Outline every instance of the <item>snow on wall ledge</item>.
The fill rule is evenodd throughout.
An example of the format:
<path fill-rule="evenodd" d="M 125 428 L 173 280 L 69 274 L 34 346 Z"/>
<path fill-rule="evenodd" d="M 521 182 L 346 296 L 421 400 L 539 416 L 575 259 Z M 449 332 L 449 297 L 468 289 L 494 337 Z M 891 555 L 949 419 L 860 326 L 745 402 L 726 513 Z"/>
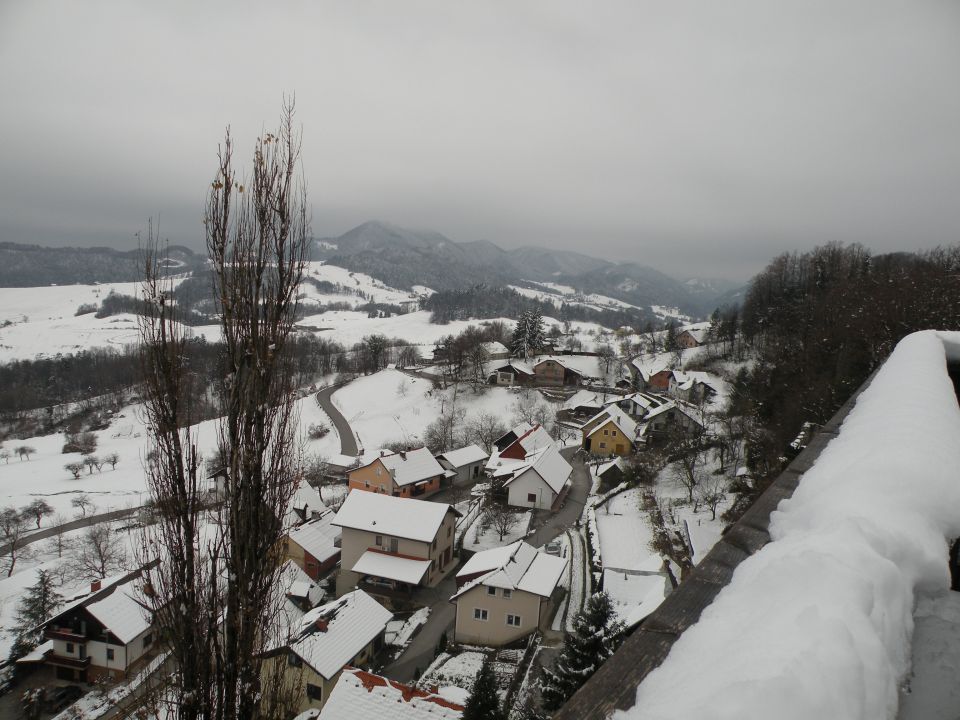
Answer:
<path fill-rule="evenodd" d="M 960 535 L 960 411 L 945 362 L 960 359 L 960 334 L 928 331 L 907 336 L 896 348 L 858 400 L 836 436 L 805 475 L 791 499 L 783 501 L 771 518 L 771 542 L 738 566 L 731 580 L 693 626 L 681 635 L 662 664 L 638 686 L 636 706 L 613 716 L 619 719 L 695 718 L 701 720 L 728 718 L 872 720 L 897 716 L 898 686 L 909 670 L 915 596 L 949 589 L 947 538 Z"/>

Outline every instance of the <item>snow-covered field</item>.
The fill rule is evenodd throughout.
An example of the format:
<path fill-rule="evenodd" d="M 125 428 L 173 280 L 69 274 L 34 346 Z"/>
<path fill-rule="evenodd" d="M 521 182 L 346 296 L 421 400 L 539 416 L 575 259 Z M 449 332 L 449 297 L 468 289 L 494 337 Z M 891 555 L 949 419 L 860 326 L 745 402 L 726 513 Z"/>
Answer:
<path fill-rule="evenodd" d="M 333 402 L 344 416 L 357 436 L 364 450 L 371 451 L 390 441 L 409 441 L 412 447 L 421 442 L 426 428 L 443 410 L 449 412 L 454 399 L 454 389 L 434 390 L 431 381 L 413 377 L 393 369 L 387 369 L 374 374 L 358 378 L 333 394 Z M 456 394 L 455 405 L 464 410 L 468 419 L 479 412 L 489 412 L 508 421 L 511 406 L 516 400 L 516 392 L 503 387 L 484 386 L 478 394 L 463 385 Z"/>
<path fill-rule="evenodd" d="M 419 288 L 416 293 L 393 288 L 365 274 L 352 271 L 320 261 L 308 262 L 305 271 L 305 276 L 343 287 L 345 291 L 341 293 L 322 293 L 309 283 L 302 283 L 301 292 L 306 299 L 321 303 L 346 302 L 355 306 L 373 302 L 387 304 L 398 304 L 417 295 L 430 295 L 433 291 L 428 288 Z"/>

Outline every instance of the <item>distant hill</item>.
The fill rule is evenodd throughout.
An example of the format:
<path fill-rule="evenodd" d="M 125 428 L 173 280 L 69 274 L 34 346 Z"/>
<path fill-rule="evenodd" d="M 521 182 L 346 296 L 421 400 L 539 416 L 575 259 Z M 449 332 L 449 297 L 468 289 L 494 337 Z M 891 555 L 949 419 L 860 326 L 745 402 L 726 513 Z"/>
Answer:
<path fill-rule="evenodd" d="M 143 273 L 140 250 L 123 251 L 102 247 L 81 248 L 65 247 L 55 248 L 5 242 L 0 244 L 0 287 L 32 287 L 55 284 L 90 284 L 98 282 L 127 282 L 141 280 Z M 204 266 L 205 258 L 184 247 L 172 245 L 169 249 L 170 272 L 183 272 Z"/>
<path fill-rule="evenodd" d="M 703 316 L 716 307 L 715 300 L 736 285 L 727 281 L 694 279 L 682 283 L 652 268 L 634 263 L 613 263 L 579 253 L 534 247 L 504 250 L 490 241 L 458 243 L 437 232 L 412 230 L 377 221 L 369 221 L 337 237 L 316 239 L 313 248 L 313 256 L 354 271 L 368 274 L 391 286 L 408 289 L 415 285 L 424 285 L 437 290 L 462 289 L 479 283 L 523 285 L 525 281 L 563 283 L 585 294 L 595 293 L 612 297 L 637 306 L 662 305 L 674 306 L 692 315 Z"/>

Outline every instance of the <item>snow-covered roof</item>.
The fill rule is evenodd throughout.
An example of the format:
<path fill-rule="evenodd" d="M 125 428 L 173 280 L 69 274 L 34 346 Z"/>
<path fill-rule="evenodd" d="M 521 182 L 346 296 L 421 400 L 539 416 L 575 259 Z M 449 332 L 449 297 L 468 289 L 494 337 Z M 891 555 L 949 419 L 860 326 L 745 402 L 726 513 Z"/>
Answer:
<path fill-rule="evenodd" d="M 597 466 L 594 473 L 597 476 L 602 476 L 614 468 L 619 468 L 617 469 L 624 470 L 625 462 L 622 457 L 617 457 L 613 459 Z"/>
<path fill-rule="evenodd" d="M 308 520 L 313 512 L 323 512 L 327 509 L 322 500 L 318 491 L 306 482 L 300 481 L 297 486 L 288 508 L 287 521 L 288 526 L 301 522 L 301 515 Z"/>
<path fill-rule="evenodd" d="M 117 588 L 115 591 L 96 601 L 85 606 L 86 611 L 100 622 L 115 636 L 125 644 L 131 641 L 151 627 L 152 623 L 151 613 L 132 596 L 127 588 Z"/>
<path fill-rule="evenodd" d="M 24 664 L 37 663 L 45 660 L 47 655 L 53 652 L 54 648 L 54 640 L 47 640 L 42 643 L 25 655 L 17 659 L 15 663 Z"/>
<path fill-rule="evenodd" d="M 287 534 L 289 539 L 294 542 L 309 553 L 319 562 L 323 563 L 338 554 L 341 550 L 334 545 L 341 534 L 339 527 L 333 524 L 337 516 L 331 509 L 326 508 L 319 518 L 310 520 L 296 527 L 290 529 Z"/>
<path fill-rule="evenodd" d="M 333 521 L 334 525 L 424 542 L 430 542 L 435 538 L 445 517 L 448 512 L 459 513 L 448 504 L 396 497 L 359 490 L 351 490 Z"/>
<path fill-rule="evenodd" d="M 449 701 L 437 694 L 402 684 L 384 677 L 353 668 L 345 668 L 319 715 L 320 720 L 419 720 L 429 718 L 436 720 L 457 720 L 462 717 L 464 707 Z"/>
<path fill-rule="evenodd" d="M 493 366 L 488 367 L 488 371 L 491 373 L 498 371 L 502 371 L 506 368 L 512 369 L 522 374 L 531 376 L 535 374 L 532 367 L 529 363 L 514 359 L 507 360 L 505 359 L 502 361 L 493 361 L 498 363 Z"/>
<path fill-rule="evenodd" d="M 485 470 L 498 476 L 513 471 L 508 468 L 516 468 L 518 464 L 524 462 L 524 458 L 502 458 L 503 453 L 519 448 L 524 457 L 544 448 L 554 446 L 554 440 L 541 425 L 531 425 L 524 423 L 510 431 L 516 435 L 516 439 L 500 451 L 495 448 L 485 466 Z"/>
<path fill-rule="evenodd" d="M 347 469 L 350 469 L 360 464 L 364 459 L 356 456 L 339 454 L 332 454 L 327 459 L 328 466 L 330 465 Z"/>
<path fill-rule="evenodd" d="M 624 399 L 624 396 L 606 394 L 606 400 L 604 400 L 605 394 L 595 391 L 587 389 L 580 389 L 563 403 L 562 407 L 565 409 L 574 409 L 581 406 L 600 408 L 606 404 L 618 402 Z"/>
<path fill-rule="evenodd" d="M 508 486 L 520 477 L 530 472 L 535 472 L 550 488 L 555 493 L 559 493 L 569 478 L 572 472 L 572 467 L 562 456 L 557 448 L 551 445 L 532 454 L 519 464 L 513 467 L 512 477 L 505 481 L 504 486 Z"/>
<path fill-rule="evenodd" d="M 326 679 L 330 679 L 346 665 L 370 642 L 385 630 L 387 624 L 392 618 L 392 613 L 363 591 L 358 589 L 306 613 L 302 618 L 298 635 L 289 643 L 289 649 Z"/>
<path fill-rule="evenodd" d="M 521 540 L 502 548 L 495 548 L 477 553 L 459 573 L 458 577 L 482 572 L 481 568 L 491 568 L 487 572 L 464 585 L 451 599 L 451 601 L 478 585 L 495 587 L 527 592 L 543 597 L 549 597 L 556 587 L 567 564 L 566 559 L 539 552 L 532 546 Z M 472 571 L 465 572 L 471 567 L 470 562 L 474 563 Z"/>
<path fill-rule="evenodd" d="M 589 374 L 589 371 L 585 371 L 577 367 L 578 363 L 570 362 L 568 357 L 559 357 L 550 355 L 539 359 L 533 364 L 534 371 L 538 367 L 546 362 L 551 361 L 561 366 L 565 369 L 578 375 L 582 375 Z M 595 363 L 595 359 L 591 357 L 591 360 Z"/>
<path fill-rule="evenodd" d="M 476 445 L 470 445 L 465 447 L 443 453 L 437 457 L 443 458 L 455 468 L 459 468 L 473 463 L 482 461 L 488 459 L 488 453 Z"/>
<path fill-rule="evenodd" d="M 325 593 L 323 589 L 308 576 L 305 571 L 292 560 L 287 560 L 281 568 L 281 580 L 286 595 L 308 603 L 311 608 L 322 600 Z"/>
<path fill-rule="evenodd" d="M 483 342 L 482 344 L 483 349 L 490 355 L 498 354 L 509 353 L 509 349 L 504 345 L 498 341 Z"/>
<path fill-rule="evenodd" d="M 701 327 L 694 327 L 692 326 L 688 328 L 680 331 L 680 334 L 687 333 L 693 337 L 697 342 L 698 344 L 702 344 L 706 339 L 709 332 L 709 326 L 705 328 Z"/>
<path fill-rule="evenodd" d="M 413 450 L 382 454 L 360 467 L 365 467 L 379 460 L 389 472 L 398 486 L 404 486 L 427 480 L 442 475 L 444 470 L 426 447 Z"/>
<path fill-rule="evenodd" d="M 355 573 L 394 580 L 414 585 L 419 583 L 430 567 L 431 561 L 405 557 L 390 553 L 383 552 L 373 549 L 369 549 L 363 553 L 351 569 Z"/>
<path fill-rule="evenodd" d="M 678 387 L 682 390 L 687 390 L 691 388 L 696 384 L 702 384 L 714 390 L 717 383 L 717 377 L 709 373 L 700 371 L 688 371 L 672 370 L 672 378 Z"/>
<path fill-rule="evenodd" d="M 588 433 L 588 437 L 593 435 L 606 425 L 608 422 L 612 422 L 628 439 L 632 440 L 637 437 L 638 424 L 616 405 L 610 405 L 591 419 L 588 423 L 597 421 L 592 430 Z"/>
<path fill-rule="evenodd" d="M 639 357 L 632 360 L 631 364 L 644 381 L 649 381 L 650 377 L 664 371 L 670 369 L 660 360 L 646 360 Z"/>

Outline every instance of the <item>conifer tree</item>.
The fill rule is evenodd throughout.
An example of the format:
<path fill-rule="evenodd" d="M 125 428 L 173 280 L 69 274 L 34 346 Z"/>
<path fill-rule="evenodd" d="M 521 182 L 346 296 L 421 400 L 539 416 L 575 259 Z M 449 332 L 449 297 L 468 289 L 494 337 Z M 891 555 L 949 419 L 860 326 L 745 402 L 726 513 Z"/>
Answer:
<path fill-rule="evenodd" d="M 48 571 L 42 569 L 38 571 L 36 583 L 28 588 L 16 609 L 15 626 L 16 637 L 10 652 L 11 661 L 24 656 L 39 645 L 43 634 L 36 632 L 37 626 L 51 618 L 63 599 L 55 588 L 53 579 Z"/>
<path fill-rule="evenodd" d="M 512 336 L 510 349 L 513 355 L 522 359 L 526 359 L 529 351 L 528 338 L 528 330 L 530 318 L 530 311 L 524 311 L 519 318 L 516 325 Z"/>
<path fill-rule="evenodd" d="M 533 354 L 540 352 L 544 346 L 546 340 L 541 309 L 537 308 L 530 313 L 527 324 L 527 341 L 529 349 Z"/>
<path fill-rule="evenodd" d="M 619 646 L 624 628 L 623 623 L 617 619 L 610 598 L 604 591 L 591 597 L 583 609 L 575 617 L 573 623 L 574 631 L 565 637 L 564 646 L 552 669 L 544 669 L 543 706 L 548 710 L 555 710 L 562 706 L 574 693 Z"/>
<path fill-rule="evenodd" d="M 496 681 L 488 659 L 483 664 L 465 706 L 462 720 L 504 720 L 505 716 L 500 707 L 499 697 L 497 693 Z"/>

